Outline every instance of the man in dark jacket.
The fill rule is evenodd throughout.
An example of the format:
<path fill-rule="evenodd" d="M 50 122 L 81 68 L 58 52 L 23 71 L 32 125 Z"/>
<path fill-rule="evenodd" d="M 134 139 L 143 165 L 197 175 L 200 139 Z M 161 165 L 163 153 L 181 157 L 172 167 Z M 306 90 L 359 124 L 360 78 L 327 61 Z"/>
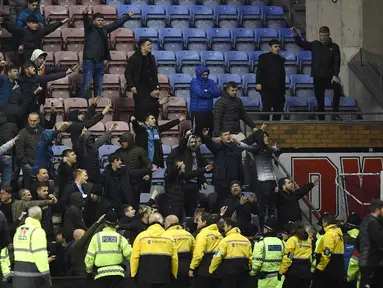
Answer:
<path fill-rule="evenodd" d="M 53 213 L 53 205 L 49 205 L 47 206 L 41 207 L 42 211 L 42 215 L 41 224 L 43 229 L 45 230 L 48 241 L 53 241 L 54 239 L 53 223 L 52 219 Z M 46 183 L 40 183 L 36 185 L 37 197 L 38 200 L 51 200 L 49 192 L 49 185 L 46 181 Z"/>
<path fill-rule="evenodd" d="M 90 98 L 89 93 L 90 86 L 93 79 L 94 85 L 94 96 L 101 96 L 103 83 L 104 69 L 105 71 L 104 62 L 106 60 L 110 60 L 108 41 L 108 34 L 117 29 L 123 26 L 124 23 L 130 19 L 134 12 L 130 11 L 129 14 L 111 24 L 104 25 L 104 15 L 100 13 L 95 13 L 93 16 L 92 24 L 88 16 L 88 7 L 86 7 L 83 12 L 83 21 L 85 34 L 83 60 L 83 84 L 80 93 L 80 97 L 88 99 Z"/>
<path fill-rule="evenodd" d="M 77 156 L 73 150 L 71 149 L 67 149 L 62 152 L 62 156 L 63 158 L 59 165 L 58 169 L 59 179 L 59 199 L 61 199 L 64 194 L 65 189 L 68 183 L 72 181 L 73 179 L 73 174 L 77 167 Z"/>
<path fill-rule="evenodd" d="M 36 150 L 39 143 L 41 139 L 41 134 L 44 129 L 39 125 L 40 121 L 40 116 L 36 113 L 30 113 L 28 117 L 28 123 L 26 127 L 19 132 L 20 137 L 16 144 L 16 157 L 18 161 L 21 165 L 23 171 L 24 187 L 28 189 L 32 183 L 32 174 L 31 176 L 32 167 L 36 159 Z"/>
<path fill-rule="evenodd" d="M 311 75 L 314 79 L 314 90 L 318 105 L 318 112 L 324 112 L 325 94 L 325 89 L 333 89 L 334 93 L 333 102 L 333 112 L 339 111 L 339 104 L 341 93 L 341 88 L 339 76 L 340 70 L 341 58 L 339 46 L 335 43 L 333 43 L 330 37 L 330 29 L 326 26 L 322 26 L 319 30 L 319 41 L 317 40 L 310 42 L 302 40 L 295 27 L 290 28 L 294 34 L 294 38 L 297 45 L 305 50 L 312 51 Z M 332 120 L 342 120 L 339 116 L 333 115 Z M 319 117 L 320 121 L 325 119 L 325 115 L 320 115 Z"/>
<path fill-rule="evenodd" d="M 125 76 L 127 83 L 127 89 L 133 93 L 135 105 L 135 115 L 138 120 L 143 121 L 145 116 L 142 112 L 147 110 L 145 107 L 141 112 L 141 107 L 146 105 L 147 100 L 151 98 L 151 94 L 156 91 L 158 84 L 158 75 L 156 63 L 154 56 L 151 54 L 152 50 L 152 43 L 150 39 L 146 38 L 141 38 L 138 43 L 139 50 L 136 51 L 128 60 L 125 72 Z"/>
<path fill-rule="evenodd" d="M 0 31 L 4 27 L 8 31 L 16 37 L 20 37 L 22 45 L 24 46 L 24 60 L 30 59 L 32 52 L 36 49 L 41 49 L 41 46 L 43 37 L 51 33 L 61 26 L 65 24 L 71 18 L 67 18 L 61 21 L 56 22 L 48 26 L 41 28 L 38 23 L 37 19 L 35 15 L 30 15 L 27 19 L 27 28 L 16 27 L 16 25 L 10 25 L 6 23 L 0 23 Z"/>
<path fill-rule="evenodd" d="M 260 55 L 256 73 L 256 89 L 261 93 L 263 108 L 263 112 L 271 112 L 272 108 L 274 112 L 282 112 L 284 107 L 285 99 L 285 79 L 286 75 L 284 66 L 285 60 L 279 53 L 281 49 L 281 45 L 280 41 L 276 39 L 273 39 L 269 42 L 270 52 Z M 269 115 L 262 115 L 261 119 L 266 121 L 269 120 Z M 272 119 L 280 121 L 281 115 L 274 115 Z"/>
<path fill-rule="evenodd" d="M 382 287 L 383 283 L 382 275 L 383 271 L 383 226 L 382 222 L 383 212 L 383 201 L 374 198 L 368 208 L 370 214 L 363 219 L 360 229 L 359 237 L 357 241 L 357 250 L 360 251 L 359 255 L 359 264 L 361 275 L 360 287 Z"/>
<path fill-rule="evenodd" d="M 162 146 L 161 139 L 161 133 L 169 130 L 173 127 L 180 124 L 181 122 L 185 120 L 185 116 L 182 116 L 178 119 L 173 120 L 162 125 L 157 126 L 157 121 L 153 115 L 147 115 L 143 124 L 140 124 L 133 115 L 131 119 L 133 125 L 134 131 L 136 135 L 135 140 L 136 145 L 143 148 L 146 152 L 150 161 L 155 165 L 159 167 L 164 167 Z"/>
<path fill-rule="evenodd" d="M 0 109 L 2 109 L 7 105 L 8 101 L 12 94 L 12 91 L 17 84 L 16 80 L 18 79 L 19 75 L 19 69 L 17 65 L 12 63 L 11 63 L 6 66 L 6 67 L 5 71 L 6 75 L 0 75 Z"/>
<path fill-rule="evenodd" d="M 11 149 L 0 155 L 0 161 L 1 183 L 1 187 L 5 187 L 6 185 L 10 185 L 12 178 L 13 166 L 12 159 L 13 153 L 13 149 Z M 5 113 L 2 111 L 0 111 L 0 146 L 6 143 L 12 139 L 16 136 L 18 132 L 18 128 L 16 124 L 8 122 Z"/>
<path fill-rule="evenodd" d="M 85 205 L 85 200 L 80 192 L 74 192 L 70 197 L 70 201 L 71 205 L 68 209 L 65 214 L 64 221 L 64 227 L 66 235 L 65 238 L 69 240 L 67 241 L 72 241 L 73 239 L 73 232 L 77 229 L 81 229 L 86 230 L 87 228 L 84 222 L 83 218 L 83 214 L 82 210 Z"/>
<path fill-rule="evenodd" d="M 201 136 L 204 128 L 209 128 L 209 131 L 213 132 L 213 99 L 221 96 L 221 92 L 217 85 L 216 85 L 214 81 L 208 78 L 210 72 L 208 68 L 204 66 L 197 66 L 195 73 L 197 78 L 193 78 L 190 84 L 190 110 L 193 123 L 194 131 L 195 135 Z"/>
<path fill-rule="evenodd" d="M 121 147 L 114 153 L 122 160 L 122 164 L 126 165 L 126 168 L 130 170 L 150 169 L 154 171 L 157 169 L 152 169 L 152 164 L 147 155 L 146 151 L 142 148 L 134 144 L 134 136 L 129 132 L 125 132 L 127 133 L 122 134 L 119 140 Z M 130 179 L 131 186 L 132 186 L 134 202 L 130 204 L 136 209 L 138 209 L 138 205 L 140 201 L 140 197 L 141 189 L 143 185 L 143 179 L 141 175 L 133 176 Z M 146 175 L 150 176 L 151 172 Z M 150 177 L 145 177 L 148 179 Z"/>
<path fill-rule="evenodd" d="M 87 227 L 89 227 L 95 223 L 100 217 L 108 212 L 108 210 L 112 208 L 110 203 L 104 196 L 103 198 L 103 193 L 102 186 L 99 184 L 94 184 L 90 191 L 90 196 L 86 198 L 86 203 L 85 205 L 83 215 L 84 213 L 84 221 Z"/>
<path fill-rule="evenodd" d="M 278 180 L 278 191 L 276 194 L 276 207 L 278 215 L 279 227 L 281 231 L 285 231 L 285 227 L 289 222 L 302 221 L 302 217 L 301 210 L 299 204 L 299 200 L 308 194 L 319 182 L 319 177 L 312 183 L 306 184 L 298 189 L 295 190 L 293 182 L 287 176 Z"/>
<path fill-rule="evenodd" d="M 214 107 L 214 136 L 219 137 L 222 131 L 228 131 L 232 134 L 239 134 L 237 138 L 243 138 L 237 140 L 241 140 L 245 138 L 241 131 L 240 124 L 240 120 L 244 121 L 246 125 L 250 126 L 255 132 L 255 123 L 251 119 L 249 115 L 245 112 L 243 104 L 241 99 L 237 97 L 237 83 L 233 82 L 228 82 L 227 85 L 222 94 L 222 96 L 216 103 Z"/>
<path fill-rule="evenodd" d="M 84 199 L 88 196 L 89 188 L 87 184 L 88 177 L 87 172 L 86 170 L 80 169 L 76 169 L 73 174 L 74 181 L 66 184 L 64 191 L 62 195 L 61 194 L 59 200 L 67 204 L 70 204 L 71 195 L 77 192 L 80 192 Z"/>
<path fill-rule="evenodd" d="M 223 205 L 226 198 L 230 196 L 230 189 L 229 184 L 234 180 L 239 181 L 242 185 L 244 181 L 244 172 L 241 154 L 242 150 L 238 146 L 233 140 L 229 131 L 223 130 L 220 137 L 221 141 L 219 142 L 214 142 L 208 135 L 208 131 L 206 128 L 203 132 L 203 140 L 207 147 L 214 155 L 214 161 L 213 180 L 215 191 L 217 194 L 217 199 L 215 209 L 218 212 Z"/>

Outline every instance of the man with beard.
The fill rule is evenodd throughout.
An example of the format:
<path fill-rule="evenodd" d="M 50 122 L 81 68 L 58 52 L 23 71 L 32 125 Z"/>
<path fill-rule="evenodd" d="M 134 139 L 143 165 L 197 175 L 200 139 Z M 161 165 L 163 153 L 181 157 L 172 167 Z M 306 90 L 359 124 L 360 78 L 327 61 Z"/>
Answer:
<path fill-rule="evenodd" d="M 202 155 L 199 148 L 200 144 L 197 138 L 197 136 L 193 135 L 191 131 L 188 131 L 185 135 L 185 137 L 181 138 L 179 144 L 176 148 L 172 150 L 167 159 L 167 167 L 171 166 L 175 159 L 182 161 L 185 165 L 185 171 L 188 172 L 202 168 L 207 166 L 208 164 L 206 160 Z M 208 185 L 205 177 L 203 173 L 201 173 L 196 177 L 191 179 L 184 184 L 183 189 L 185 196 L 184 206 L 184 210 L 186 217 L 193 217 L 195 209 L 198 207 L 199 197 L 199 191 L 202 185 L 203 189 L 207 189 Z"/>

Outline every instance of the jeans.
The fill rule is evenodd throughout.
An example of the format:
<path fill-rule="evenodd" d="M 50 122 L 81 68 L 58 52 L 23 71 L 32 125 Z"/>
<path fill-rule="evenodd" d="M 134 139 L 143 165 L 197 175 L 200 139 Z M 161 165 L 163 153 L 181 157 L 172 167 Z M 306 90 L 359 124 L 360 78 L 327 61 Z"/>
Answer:
<path fill-rule="evenodd" d="M 80 98 L 90 99 L 89 89 L 93 79 L 94 89 L 94 96 L 101 96 L 102 92 L 103 80 L 105 69 L 104 61 L 100 61 L 90 60 L 84 59 L 82 67 L 83 67 L 83 83 L 79 93 Z"/>
<path fill-rule="evenodd" d="M 11 184 L 13 168 L 12 157 L 10 156 L 0 156 L 0 162 L 1 182 L 1 187 L 3 187 Z"/>

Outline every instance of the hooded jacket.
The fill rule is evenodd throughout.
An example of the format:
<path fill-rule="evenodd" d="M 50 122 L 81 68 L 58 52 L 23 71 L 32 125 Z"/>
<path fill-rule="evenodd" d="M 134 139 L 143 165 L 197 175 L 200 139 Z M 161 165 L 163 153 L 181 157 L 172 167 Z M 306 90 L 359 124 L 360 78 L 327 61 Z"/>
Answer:
<path fill-rule="evenodd" d="M 36 151 L 37 147 L 40 142 L 42 133 L 44 130 L 39 124 L 34 130 L 28 125 L 23 129 L 19 132 L 20 137 L 16 143 L 16 156 L 19 162 L 23 165 L 30 164 L 28 165 L 33 166 L 36 158 Z"/>
<path fill-rule="evenodd" d="M 85 200 L 80 192 L 74 192 L 70 197 L 71 206 L 68 209 L 65 214 L 64 221 L 64 227 L 66 234 L 65 240 L 69 242 L 73 240 L 73 232 L 77 229 L 81 229 L 86 230 L 87 228 L 84 222 L 83 217 L 82 209 L 85 205 Z"/>
<path fill-rule="evenodd" d="M 12 139 L 16 136 L 18 132 L 18 128 L 16 124 L 7 121 L 7 117 L 3 111 L 0 111 L 0 132 L 1 130 L 0 137 L 0 146 L 4 145 L 6 143 Z M 10 149 L 3 152 L 3 155 L 12 155 L 13 153 L 13 149 Z"/>
<path fill-rule="evenodd" d="M 37 22 L 35 23 L 43 26 L 45 26 L 45 19 L 43 15 L 41 14 L 40 9 L 39 7 L 35 7 L 37 8 L 33 11 L 28 8 L 28 5 L 26 5 L 26 6 L 22 12 L 18 15 L 16 25 L 17 27 L 26 28 L 27 28 L 27 21 L 28 17 L 32 15 L 36 16 Z"/>
<path fill-rule="evenodd" d="M 36 160 L 32 168 L 32 175 L 36 175 L 38 169 L 43 168 L 47 169 L 49 171 L 52 164 L 52 159 L 54 154 L 52 148 L 52 142 L 55 140 L 59 133 L 59 131 L 48 130 L 44 130 L 41 134 L 41 139 L 37 147 L 36 152 Z"/>
<path fill-rule="evenodd" d="M 311 76 L 321 78 L 332 78 L 332 76 L 338 76 L 340 71 L 341 59 L 340 50 L 338 45 L 332 42 L 330 37 L 326 43 L 322 43 L 317 40 L 310 42 L 303 40 L 299 35 L 294 37 L 295 41 L 297 45 L 305 50 L 308 50 L 312 52 Z"/>
<path fill-rule="evenodd" d="M 221 93 L 220 89 L 216 85 L 213 80 L 212 80 L 202 76 L 203 73 L 208 72 L 210 75 L 210 72 L 208 68 L 204 66 L 198 66 L 196 69 L 196 78 L 193 78 L 190 85 L 190 108 L 189 106 L 191 112 L 213 112 L 213 98 L 217 98 L 220 97 Z"/>
<path fill-rule="evenodd" d="M 214 135 L 218 137 L 221 133 L 221 131 L 226 130 L 230 131 L 232 134 L 236 134 L 241 133 L 240 120 L 244 122 L 253 129 L 256 125 L 251 118 L 245 111 L 242 101 L 239 97 L 232 97 L 227 94 L 226 90 L 223 89 L 222 96 L 216 103 L 214 107 Z"/>

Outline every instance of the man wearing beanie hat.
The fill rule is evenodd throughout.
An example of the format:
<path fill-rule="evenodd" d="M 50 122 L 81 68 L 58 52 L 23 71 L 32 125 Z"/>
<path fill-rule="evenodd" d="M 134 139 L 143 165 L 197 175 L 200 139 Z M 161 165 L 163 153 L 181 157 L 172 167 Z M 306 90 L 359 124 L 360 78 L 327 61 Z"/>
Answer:
<path fill-rule="evenodd" d="M 123 262 L 130 259 L 132 249 L 127 239 L 115 231 L 118 224 L 118 219 L 117 214 L 113 209 L 109 210 L 104 219 L 106 226 L 103 230 L 97 233 L 93 236 L 88 248 L 87 254 L 85 258 L 86 272 L 88 273 L 88 277 L 94 277 L 95 283 L 94 281 L 95 287 L 105 288 L 106 287 L 117 287 L 116 285 L 124 279 L 124 269 Z"/>
<path fill-rule="evenodd" d="M 94 184 L 90 192 L 90 197 L 87 197 L 86 202 L 84 209 L 83 216 L 84 214 L 84 221 L 87 227 L 89 227 L 94 223 L 111 208 L 111 204 L 108 200 L 103 197 L 103 190 L 101 185 L 99 184 Z"/>
<path fill-rule="evenodd" d="M 267 288 L 272 287 L 279 288 L 283 286 L 283 281 L 278 280 L 278 274 L 283 257 L 284 249 L 284 242 L 280 239 L 277 236 L 278 223 L 277 219 L 273 217 L 269 217 L 266 221 L 264 225 L 264 233 L 263 237 L 259 241 L 255 243 L 253 251 L 253 259 L 251 275 L 258 277 L 258 288 Z"/>

